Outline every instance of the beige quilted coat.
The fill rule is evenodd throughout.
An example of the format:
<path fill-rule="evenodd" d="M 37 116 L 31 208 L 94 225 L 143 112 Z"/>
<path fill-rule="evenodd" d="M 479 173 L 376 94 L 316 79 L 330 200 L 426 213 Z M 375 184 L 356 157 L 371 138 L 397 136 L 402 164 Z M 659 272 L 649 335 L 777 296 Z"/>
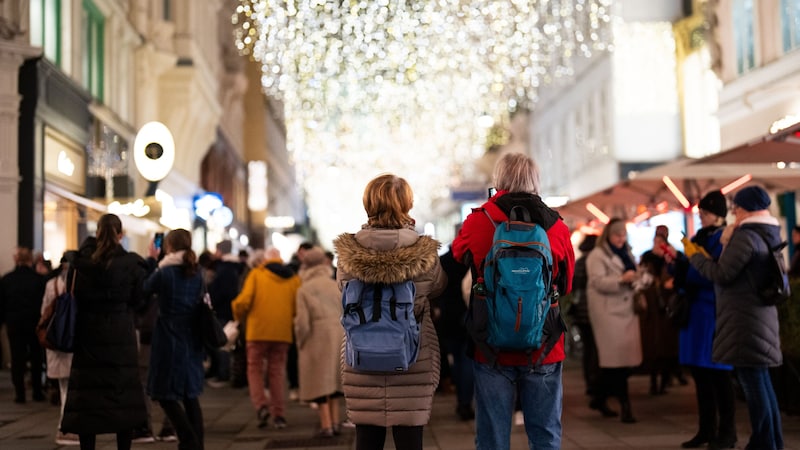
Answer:
<path fill-rule="evenodd" d="M 363 281 L 390 283 L 413 279 L 416 285 L 415 314 L 421 324 L 421 345 L 418 359 L 407 372 L 384 374 L 358 372 L 347 366 L 342 356 L 343 384 L 349 419 L 358 425 L 395 426 L 420 426 L 429 423 L 434 393 L 439 381 L 440 361 L 438 339 L 431 319 L 429 298 L 438 295 L 445 288 L 446 276 L 440 267 L 437 251 L 440 243 L 427 236 L 420 236 L 412 229 L 379 229 L 365 228 L 354 234 L 342 234 L 334 242 L 338 258 L 337 280 L 341 291 L 349 279 L 357 278 Z"/>

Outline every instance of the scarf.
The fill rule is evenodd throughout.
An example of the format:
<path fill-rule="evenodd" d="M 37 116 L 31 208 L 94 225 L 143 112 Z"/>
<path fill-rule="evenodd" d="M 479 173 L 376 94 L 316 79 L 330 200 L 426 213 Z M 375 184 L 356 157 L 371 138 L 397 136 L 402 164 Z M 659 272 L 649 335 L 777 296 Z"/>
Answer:
<path fill-rule="evenodd" d="M 178 265 L 178 266 L 183 264 L 183 258 L 185 251 L 181 249 L 181 251 L 172 252 L 165 255 L 163 259 L 158 263 L 158 267 L 161 268 L 169 266 L 174 266 Z"/>
<path fill-rule="evenodd" d="M 636 266 L 629 253 L 627 245 L 623 245 L 620 249 L 615 247 L 609 242 L 608 245 L 612 252 L 619 257 L 622 261 L 626 270 L 632 270 L 636 271 Z"/>

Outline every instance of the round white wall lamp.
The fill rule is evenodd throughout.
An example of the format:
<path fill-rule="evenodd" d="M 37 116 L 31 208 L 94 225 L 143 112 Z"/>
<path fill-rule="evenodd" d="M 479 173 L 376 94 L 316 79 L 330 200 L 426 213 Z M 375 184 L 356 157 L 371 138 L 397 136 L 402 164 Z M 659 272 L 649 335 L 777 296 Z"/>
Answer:
<path fill-rule="evenodd" d="M 140 129 L 135 138 L 133 150 L 134 156 L 134 161 L 139 172 L 144 178 L 150 181 L 158 181 L 166 177 L 173 165 L 175 157 L 175 146 L 172 134 L 164 124 L 156 121 L 146 123 Z"/>

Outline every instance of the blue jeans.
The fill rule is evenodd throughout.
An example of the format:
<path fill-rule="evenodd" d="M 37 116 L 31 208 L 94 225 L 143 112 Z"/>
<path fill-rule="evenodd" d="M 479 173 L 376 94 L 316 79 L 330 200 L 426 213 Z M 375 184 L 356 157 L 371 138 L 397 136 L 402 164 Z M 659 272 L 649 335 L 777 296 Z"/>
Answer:
<path fill-rule="evenodd" d="M 476 398 L 476 450 L 507 450 L 510 446 L 510 438 L 515 399 L 516 394 L 520 396 L 530 450 L 557 450 L 561 447 L 562 379 L 562 363 L 547 364 L 531 370 L 528 366 L 502 366 L 494 367 L 474 361 L 475 394 Z"/>
<path fill-rule="evenodd" d="M 772 386 L 768 368 L 764 367 L 736 367 L 735 372 L 744 393 L 748 409 L 752 432 L 746 449 L 770 450 L 783 449 L 784 445 L 780 412 L 776 396 Z"/>

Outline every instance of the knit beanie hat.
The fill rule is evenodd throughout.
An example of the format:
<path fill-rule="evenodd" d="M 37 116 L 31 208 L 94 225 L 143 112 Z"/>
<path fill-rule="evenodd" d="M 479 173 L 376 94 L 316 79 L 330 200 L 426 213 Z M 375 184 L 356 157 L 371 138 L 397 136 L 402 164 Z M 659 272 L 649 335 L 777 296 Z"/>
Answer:
<path fill-rule="evenodd" d="M 724 195 L 718 190 L 707 193 L 698 204 L 699 208 L 712 213 L 720 217 L 726 217 L 727 213 L 727 203 Z"/>
<path fill-rule="evenodd" d="M 733 203 L 739 207 L 747 211 L 758 211 L 767 209 L 771 203 L 771 200 L 768 193 L 762 188 L 758 186 L 749 186 L 738 191 L 734 197 Z"/>

